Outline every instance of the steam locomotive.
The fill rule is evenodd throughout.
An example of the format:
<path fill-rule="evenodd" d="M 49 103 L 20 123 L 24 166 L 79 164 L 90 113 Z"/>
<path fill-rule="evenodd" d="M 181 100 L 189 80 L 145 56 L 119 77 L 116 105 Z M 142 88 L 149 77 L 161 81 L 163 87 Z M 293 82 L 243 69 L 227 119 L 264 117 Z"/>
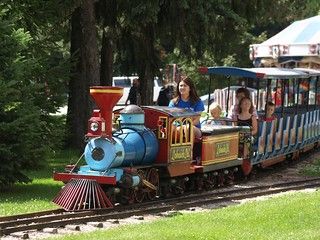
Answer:
<path fill-rule="evenodd" d="M 67 210 L 75 210 L 111 207 L 116 203 L 142 202 L 145 198 L 151 200 L 161 196 L 165 196 L 173 194 L 181 194 L 188 190 L 196 189 L 211 188 L 218 184 L 221 185 L 228 180 L 233 179 L 235 173 L 244 161 L 239 155 L 239 133 L 246 130 L 239 127 L 226 126 L 222 127 L 208 127 L 203 133 L 202 139 L 195 139 L 191 130 L 193 124 L 192 119 L 200 115 L 188 109 L 173 108 L 154 106 L 147 106 L 141 107 L 134 105 L 127 106 L 123 109 L 113 113 L 112 110 L 117 101 L 122 95 L 122 89 L 114 87 L 92 87 L 89 92 L 101 110 L 94 110 L 92 116 L 89 120 L 87 137 L 88 141 L 84 151 L 84 158 L 87 164 L 79 168 L 72 166 L 64 173 L 54 173 L 54 180 L 66 182 L 67 184 L 53 201 Z M 113 128 L 112 114 L 118 125 L 117 129 Z M 178 125 L 187 126 L 186 128 L 177 128 Z"/>

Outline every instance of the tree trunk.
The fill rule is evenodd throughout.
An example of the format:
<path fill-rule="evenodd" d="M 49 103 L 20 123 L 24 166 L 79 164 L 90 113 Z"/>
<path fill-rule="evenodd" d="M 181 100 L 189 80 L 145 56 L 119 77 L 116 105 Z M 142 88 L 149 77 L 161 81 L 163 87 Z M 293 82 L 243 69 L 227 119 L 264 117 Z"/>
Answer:
<path fill-rule="evenodd" d="M 105 1 L 105 0 L 101 2 L 102 5 L 100 11 L 102 12 L 103 20 L 103 34 L 102 39 L 101 58 L 100 81 L 102 85 L 112 86 L 113 68 L 113 61 L 114 47 L 116 36 L 116 28 L 118 9 L 117 4 L 117 0 L 111 0 Z"/>
<path fill-rule="evenodd" d="M 154 36 L 153 27 L 151 26 L 147 26 L 143 28 L 143 35 L 140 41 L 140 51 L 142 54 L 138 57 L 141 57 L 142 61 L 137 60 L 139 64 L 140 62 L 140 68 L 138 65 L 138 69 L 140 69 L 140 73 L 139 77 L 142 79 L 141 83 L 142 97 L 141 95 L 142 101 L 142 105 L 153 105 L 153 97 L 154 75 L 156 67 L 154 63 L 155 61 Z"/>
<path fill-rule="evenodd" d="M 90 0 L 83 0 L 81 15 L 81 23 L 83 36 L 83 40 L 81 48 L 84 50 L 83 55 L 86 66 L 86 76 L 87 82 L 91 85 L 99 85 L 100 82 L 99 59 L 97 43 L 97 35 L 96 22 L 94 8 L 94 1 Z"/>
<path fill-rule="evenodd" d="M 95 19 L 93 1 L 89 0 L 84 0 L 82 6 L 74 11 L 71 21 L 71 47 L 70 51 L 74 61 L 71 71 L 71 76 L 69 84 L 68 110 L 67 117 L 68 138 L 67 142 L 69 147 L 70 147 L 82 150 L 84 144 L 83 140 L 87 130 L 87 122 L 91 112 L 92 107 L 91 106 L 89 94 L 89 85 L 99 85 L 99 67 L 97 45 Z"/>
<path fill-rule="evenodd" d="M 150 62 L 146 62 L 144 66 L 145 66 L 144 69 L 144 84 L 142 84 L 142 96 L 141 98 L 145 101 L 142 101 L 142 105 L 154 105 L 153 102 L 153 89 L 154 83 L 153 78 L 154 80 L 154 75 L 152 71 Z"/>
<path fill-rule="evenodd" d="M 107 31 L 103 31 L 102 43 L 101 54 L 101 68 L 100 77 L 101 85 L 112 86 L 113 66 L 113 44 L 112 40 L 108 35 Z"/>

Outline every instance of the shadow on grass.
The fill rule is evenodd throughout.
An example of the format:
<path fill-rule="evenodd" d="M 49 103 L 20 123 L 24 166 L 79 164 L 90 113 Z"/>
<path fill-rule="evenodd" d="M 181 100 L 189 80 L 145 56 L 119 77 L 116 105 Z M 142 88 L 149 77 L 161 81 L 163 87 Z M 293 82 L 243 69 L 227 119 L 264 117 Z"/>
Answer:
<path fill-rule="evenodd" d="M 66 165 L 77 162 L 79 155 L 71 151 L 64 151 L 53 155 L 41 169 L 24 170 L 25 175 L 32 179 L 32 182 L 27 184 L 18 183 L 5 190 L 1 190 L 0 199 L 0 215 L 10 215 L 54 209 L 58 207 L 58 206 L 51 202 L 59 192 L 64 183 L 53 180 L 53 174 L 54 170 L 60 172 L 64 169 Z"/>
<path fill-rule="evenodd" d="M 7 191 L 2 192 L 0 196 L 0 202 L 4 202 L 21 203 L 32 200 L 38 200 L 51 201 L 58 193 L 63 185 L 63 183 L 59 182 L 53 182 L 53 179 L 52 182 L 45 183 L 38 182 L 40 183 L 18 184 L 16 185 L 9 190 Z"/>
<path fill-rule="evenodd" d="M 47 165 L 40 169 L 27 170 L 23 173 L 30 178 L 33 182 L 26 184 L 18 183 L 11 187 L 6 190 L 1 191 L 0 198 L 0 203 L 5 201 L 14 203 L 15 202 L 24 202 L 37 199 L 37 200 L 41 200 L 50 201 L 57 195 L 61 188 L 65 184 L 53 180 L 53 171 L 63 171 L 66 165 L 77 161 L 77 154 L 73 151 L 67 150 L 58 153 L 53 156 L 48 160 Z"/>

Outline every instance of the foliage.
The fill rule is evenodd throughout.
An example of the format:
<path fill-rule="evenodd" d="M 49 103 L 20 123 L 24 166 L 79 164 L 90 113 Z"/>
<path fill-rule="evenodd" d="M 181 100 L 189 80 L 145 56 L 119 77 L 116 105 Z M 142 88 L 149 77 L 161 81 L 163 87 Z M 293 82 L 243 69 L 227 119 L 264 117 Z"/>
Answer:
<path fill-rule="evenodd" d="M 44 81 L 46 77 L 49 64 L 44 66 L 47 62 L 53 59 L 47 56 L 44 62 L 44 56 L 40 57 L 34 47 L 35 38 L 32 37 L 30 33 L 23 28 L 19 28 L 18 17 L 11 12 L 10 6 L 5 6 L 2 2 L 0 5 L 0 86 L 1 90 L 0 101 L 0 154 L 1 158 L 0 175 L 0 188 L 18 182 L 27 182 L 30 180 L 22 173 L 22 169 L 29 168 L 36 168 L 45 163 L 46 154 L 51 146 L 49 143 L 51 136 L 55 135 L 46 130 L 50 129 L 53 130 L 54 121 L 49 121 L 50 117 L 46 114 L 57 107 L 54 102 L 63 97 L 60 91 L 51 91 L 55 94 L 48 93 L 49 90 Z"/>
<path fill-rule="evenodd" d="M 248 44 L 261 42 L 279 31 L 293 21 L 319 14 L 320 4 L 315 0 L 284 0 L 271 2 L 266 0 L 230 1 L 213 0 L 153 1 L 134 0 L 130 1 L 116 0 L 108 1 L 95 1 L 96 6 L 97 26 L 101 37 L 105 32 L 112 44 L 112 60 L 107 64 L 114 64 L 114 75 L 124 75 L 139 74 L 143 80 L 145 98 L 152 99 L 151 77 L 167 64 L 177 63 L 196 83 L 200 95 L 206 93 L 208 86 L 208 80 L 197 73 L 197 67 L 202 66 L 229 65 L 244 67 L 252 66 L 248 56 Z M 76 36 L 71 36 L 70 21 L 72 15 L 85 1 L 72 1 L 3 0 L 0 4 L 0 63 L 1 109 L 0 130 L 4 137 L 0 140 L 1 158 L 11 162 L 0 168 L 0 172 L 7 172 L 1 178 L 10 175 L 6 168 L 17 168 L 17 172 L 24 166 L 38 165 L 43 162 L 44 154 L 50 148 L 55 148 L 62 145 L 64 118 L 49 116 L 66 103 L 67 93 L 78 85 L 69 85 L 70 67 L 79 64 L 70 57 L 70 39 Z M 86 104 L 74 104 L 73 109 L 69 109 L 69 116 L 75 113 L 76 118 L 84 118 L 74 123 L 73 130 L 86 128 Z M 73 95 L 69 93 L 70 102 L 78 103 L 75 99 L 88 94 L 87 88 L 81 93 Z M 215 78 L 210 89 L 226 86 L 221 78 Z M 76 80 L 83 79 L 89 82 L 92 77 L 76 72 L 72 76 Z M 104 41 L 98 39 L 96 44 L 100 48 Z M 85 64 L 79 67 L 84 73 L 87 69 Z M 74 53 L 79 53 L 81 49 L 76 49 Z"/>
<path fill-rule="evenodd" d="M 313 163 L 306 165 L 304 169 L 302 171 L 303 174 L 309 176 L 320 176 L 320 160 L 319 158 L 315 160 L 314 159 Z"/>

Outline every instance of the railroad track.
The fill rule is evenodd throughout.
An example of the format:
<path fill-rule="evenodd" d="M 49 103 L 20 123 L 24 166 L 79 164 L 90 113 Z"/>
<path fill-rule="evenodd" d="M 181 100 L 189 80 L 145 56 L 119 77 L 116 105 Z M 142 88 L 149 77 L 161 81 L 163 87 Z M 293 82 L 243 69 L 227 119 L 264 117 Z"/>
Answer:
<path fill-rule="evenodd" d="M 198 206 L 221 203 L 267 195 L 294 190 L 299 190 L 309 188 L 315 188 L 320 187 L 320 178 L 314 178 L 310 179 L 289 182 L 285 182 L 260 186 L 249 187 L 245 185 L 238 185 L 225 189 L 221 189 L 185 195 L 178 197 L 167 199 L 160 199 L 155 201 L 126 206 L 121 206 L 110 209 L 90 211 L 72 212 L 66 212 L 61 209 L 41 212 L 4 217 L 0 217 L 0 237 L 20 232 L 21 238 L 28 238 L 28 231 L 35 230 L 39 230 L 49 228 L 59 228 L 71 225 L 91 223 L 94 222 L 115 221 L 135 216 L 141 216 L 153 214 L 158 214 L 166 211 L 187 209 Z"/>

